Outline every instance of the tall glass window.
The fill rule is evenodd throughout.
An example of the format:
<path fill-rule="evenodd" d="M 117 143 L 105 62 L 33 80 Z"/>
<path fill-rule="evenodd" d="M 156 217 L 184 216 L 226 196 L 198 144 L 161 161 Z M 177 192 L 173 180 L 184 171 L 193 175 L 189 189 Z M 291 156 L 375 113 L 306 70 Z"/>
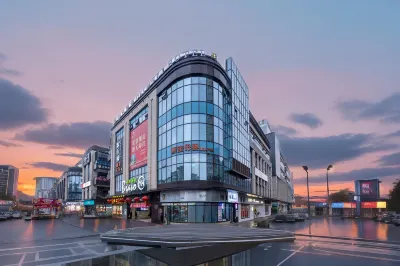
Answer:
<path fill-rule="evenodd" d="M 81 176 L 77 176 L 73 175 L 67 177 L 68 187 L 68 200 L 81 200 L 82 198 L 82 189 Z"/>
<path fill-rule="evenodd" d="M 232 146 L 231 106 L 230 93 L 224 86 L 209 78 L 194 76 L 177 81 L 168 88 L 161 92 L 159 97 L 158 142 L 158 183 L 163 184 L 173 182 L 195 180 L 212 180 L 231 184 L 250 192 L 250 182 L 243 182 L 239 179 L 231 175 L 228 171 L 231 167 L 230 161 Z M 193 219 L 200 219 L 198 216 Z M 167 101 L 171 101 L 170 106 Z"/>

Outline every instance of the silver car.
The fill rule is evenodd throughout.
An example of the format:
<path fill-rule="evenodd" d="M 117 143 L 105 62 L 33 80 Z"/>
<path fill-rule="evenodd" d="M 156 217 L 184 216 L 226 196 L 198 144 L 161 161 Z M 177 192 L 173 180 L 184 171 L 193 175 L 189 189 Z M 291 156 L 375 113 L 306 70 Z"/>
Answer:
<path fill-rule="evenodd" d="M 7 216 L 3 213 L 0 213 L 0 221 L 3 221 L 7 220 Z"/>

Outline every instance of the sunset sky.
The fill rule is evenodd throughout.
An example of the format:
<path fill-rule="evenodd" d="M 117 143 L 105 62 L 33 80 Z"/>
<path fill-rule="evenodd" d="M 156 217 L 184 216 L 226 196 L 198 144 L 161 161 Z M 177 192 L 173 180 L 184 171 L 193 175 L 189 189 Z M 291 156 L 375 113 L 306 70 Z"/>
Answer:
<path fill-rule="evenodd" d="M 295 193 L 304 195 L 306 190 L 303 165 L 310 167 L 311 195 L 322 196 L 326 194 L 325 169 L 331 163 L 335 167 L 330 176 L 330 189 L 353 188 L 353 179 L 380 177 L 382 194 L 387 194 L 393 181 L 400 176 L 400 1 L 318 1 L 102 1 L 98 0 L 40 1 L 10 1 L 0 1 L 0 164 L 12 164 L 20 169 L 19 190 L 29 194 L 34 194 L 34 176 L 60 176 L 67 165 L 74 165 L 86 148 L 93 144 L 108 146 L 111 123 L 128 103 L 173 56 L 189 49 L 202 49 L 209 53 L 217 53 L 220 64 L 225 65 L 225 59 L 232 56 L 249 86 L 251 111 L 258 120 L 265 118 L 281 136 L 283 152 L 294 174 Z"/>

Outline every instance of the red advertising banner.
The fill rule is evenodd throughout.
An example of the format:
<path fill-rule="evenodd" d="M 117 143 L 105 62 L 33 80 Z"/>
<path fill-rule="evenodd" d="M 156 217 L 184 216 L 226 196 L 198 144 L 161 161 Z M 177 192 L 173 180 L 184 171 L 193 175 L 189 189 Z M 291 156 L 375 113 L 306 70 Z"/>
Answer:
<path fill-rule="evenodd" d="M 361 204 L 361 208 L 377 208 L 377 202 L 362 202 Z"/>
<path fill-rule="evenodd" d="M 130 131 L 130 170 L 143 166 L 147 164 L 147 160 L 148 146 L 147 147 L 148 139 L 147 141 L 148 135 L 148 120 L 144 121 L 144 122 L 134 129 Z"/>

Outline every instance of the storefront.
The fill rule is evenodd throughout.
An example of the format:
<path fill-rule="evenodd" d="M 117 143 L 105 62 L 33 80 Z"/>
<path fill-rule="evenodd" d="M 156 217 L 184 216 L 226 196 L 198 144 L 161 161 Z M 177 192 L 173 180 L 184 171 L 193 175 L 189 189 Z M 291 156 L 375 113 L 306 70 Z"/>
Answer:
<path fill-rule="evenodd" d="M 328 215 L 328 210 L 329 208 L 326 202 L 319 202 L 315 203 L 315 215 L 317 216 Z"/>
<path fill-rule="evenodd" d="M 111 205 L 112 210 L 111 211 L 112 216 L 115 217 L 122 218 L 124 215 L 125 213 L 125 217 L 127 215 L 127 211 L 126 196 L 124 195 L 119 195 L 117 196 L 112 196 L 111 198 L 107 199 L 107 203 L 110 205 Z M 104 209 L 107 209 L 105 205 Z"/>
<path fill-rule="evenodd" d="M 271 205 L 267 204 L 265 204 L 265 202 L 263 198 L 255 195 L 249 194 L 247 194 L 246 202 L 242 202 L 239 207 L 240 209 L 240 214 L 239 221 L 244 221 L 262 217 L 269 216 L 271 215 Z"/>
<path fill-rule="evenodd" d="M 82 211 L 82 206 L 81 202 L 65 202 L 63 205 L 64 211 L 67 215 L 68 214 L 78 213 Z"/>
<path fill-rule="evenodd" d="M 61 206 L 61 200 L 55 200 L 40 198 L 36 199 L 33 199 L 33 210 L 32 217 L 33 219 L 52 218 L 56 218 L 58 217 Z"/>
<path fill-rule="evenodd" d="M 132 199 L 132 203 L 130 205 L 131 213 L 132 211 L 131 218 L 133 219 L 137 218 L 138 219 L 150 219 L 151 217 L 151 211 L 152 211 L 150 202 L 149 201 L 149 196 L 145 196 L 147 195 L 141 197 L 137 196 Z M 137 216 L 136 218 L 135 213 L 136 211 Z"/>
<path fill-rule="evenodd" d="M 361 217 L 366 218 L 373 218 L 379 213 L 385 210 L 386 208 L 386 202 L 382 201 L 378 201 L 380 202 L 361 202 Z M 356 202 L 343 202 L 339 203 L 332 203 L 332 214 L 333 216 L 337 216 L 354 217 L 356 214 L 356 206 L 357 206 Z"/>
<path fill-rule="evenodd" d="M 214 223 L 231 221 L 231 222 L 235 221 L 239 210 L 237 201 L 238 197 L 238 192 L 230 190 L 224 191 L 208 191 L 188 190 L 186 191 L 182 191 L 162 192 L 160 200 L 165 218 L 168 221 L 178 223 Z"/>

